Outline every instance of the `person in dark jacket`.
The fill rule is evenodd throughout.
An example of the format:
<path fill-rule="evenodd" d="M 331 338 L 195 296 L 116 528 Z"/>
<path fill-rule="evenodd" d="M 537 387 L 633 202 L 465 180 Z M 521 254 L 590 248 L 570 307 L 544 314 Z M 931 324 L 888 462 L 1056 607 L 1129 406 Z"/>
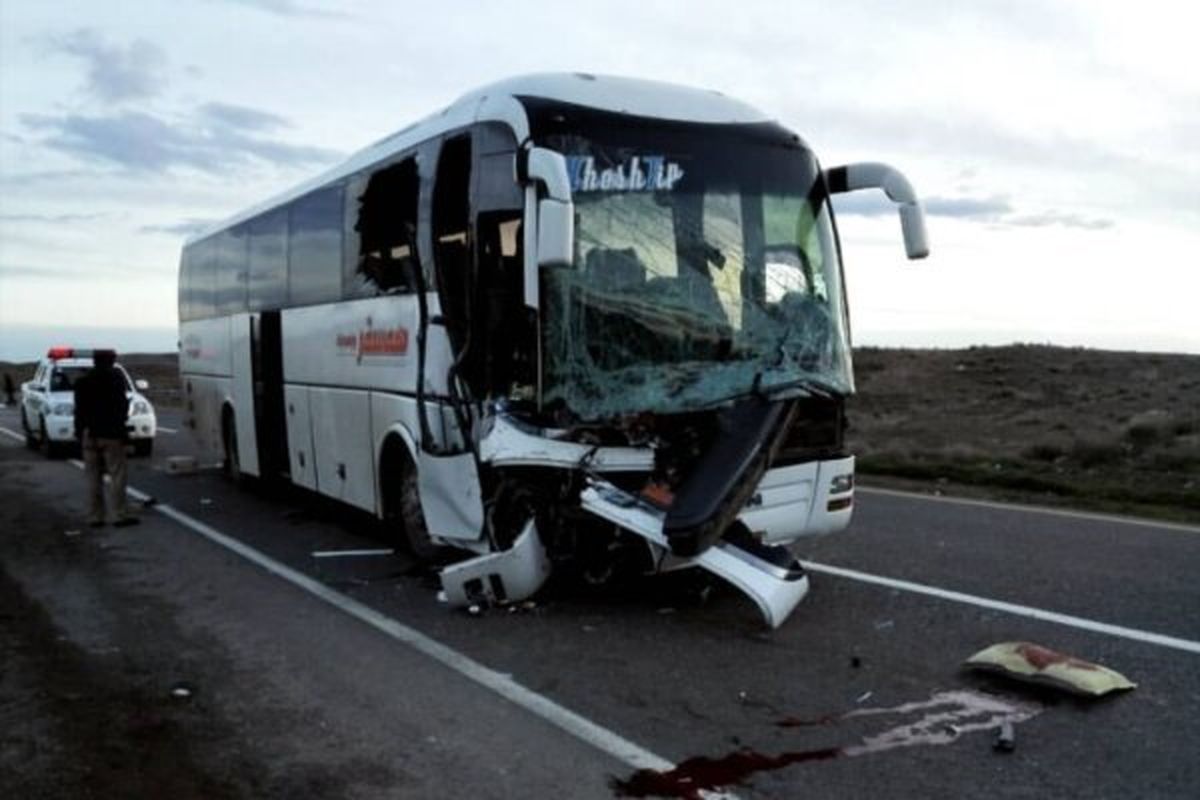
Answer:
<path fill-rule="evenodd" d="M 15 405 L 15 385 L 10 373 L 5 372 L 3 377 L 4 389 L 7 399 L 7 405 Z"/>
<path fill-rule="evenodd" d="M 116 527 L 136 524 L 139 520 L 128 511 L 126 496 L 127 469 L 126 451 L 128 404 L 126 380 L 115 367 L 115 351 L 98 349 L 93 355 L 93 368 L 76 381 L 74 391 L 74 422 L 76 436 L 82 445 L 89 491 L 89 524 L 93 527 L 103 526 L 105 522 L 105 509 L 103 493 L 103 475 L 106 470 L 110 478 L 110 504 Z"/>

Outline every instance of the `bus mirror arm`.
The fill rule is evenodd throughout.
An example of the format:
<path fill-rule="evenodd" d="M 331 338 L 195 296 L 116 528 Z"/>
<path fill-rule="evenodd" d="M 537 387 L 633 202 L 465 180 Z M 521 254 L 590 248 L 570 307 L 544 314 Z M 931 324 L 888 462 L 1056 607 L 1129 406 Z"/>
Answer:
<path fill-rule="evenodd" d="M 907 257 L 912 260 L 928 257 L 929 248 L 923 208 L 911 184 L 900 171 L 885 164 L 874 162 L 863 162 L 828 169 L 824 173 L 829 192 L 833 194 L 872 188 L 881 189 L 898 207 Z"/>

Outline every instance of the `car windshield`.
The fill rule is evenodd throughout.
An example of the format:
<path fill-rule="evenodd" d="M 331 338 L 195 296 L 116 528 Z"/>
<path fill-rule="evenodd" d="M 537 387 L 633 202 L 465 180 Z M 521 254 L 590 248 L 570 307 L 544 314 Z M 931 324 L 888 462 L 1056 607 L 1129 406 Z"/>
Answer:
<path fill-rule="evenodd" d="M 852 384 L 839 263 L 825 188 L 813 156 L 790 137 L 782 141 L 775 126 L 678 126 L 666 130 L 648 125 L 635 130 L 615 128 L 554 136 L 547 142 L 566 154 L 576 213 L 576 251 L 573 265 L 543 271 L 544 402 L 564 407 L 581 420 L 594 420 L 644 412 L 673 413 L 710 407 L 750 393 L 851 392 Z"/>
<path fill-rule="evenodd" d="M 60 366 L 54 368 L 51 373 L 50 382 L 50 391 L 56 392 L 73 390 L 76 381 L 88 372 L 90 368 L 81 366 L 73 367 L 64 367 Z"/>

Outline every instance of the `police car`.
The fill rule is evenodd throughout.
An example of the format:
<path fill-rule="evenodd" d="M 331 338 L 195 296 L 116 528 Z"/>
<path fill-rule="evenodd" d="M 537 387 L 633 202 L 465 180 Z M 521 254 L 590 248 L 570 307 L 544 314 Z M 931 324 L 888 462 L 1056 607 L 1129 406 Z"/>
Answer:
<path fill-rule="evenodd" d="M 49 456 L 59 455 L 68 449 L 78 446 L 74 429 L 74 383 L 93 367 L 93 350 L 54 346 L 40 361 L 33 378 L 21 385 L 21 419 L 27 445 L 32 448 L 43 447 Z M 145 380 L 133 381 L 121 365 L 115 367 L 125 380 L 129 402 L 129 414 L 126 425 L 129 439 L 136 455 L 147 456 L 151 455 L 157 425 L 155 412 L 150 403 L 140 392 L 149 388 Z"/>

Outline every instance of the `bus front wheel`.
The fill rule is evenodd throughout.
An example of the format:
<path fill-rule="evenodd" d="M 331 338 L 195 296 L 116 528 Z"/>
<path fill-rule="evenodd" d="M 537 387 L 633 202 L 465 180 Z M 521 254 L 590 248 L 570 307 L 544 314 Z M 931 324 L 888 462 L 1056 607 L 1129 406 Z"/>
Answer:
<path fill-rule="evenodd" d="M 385 521 L 392 537 L 403 546 L 421 563 L 431 565 L 446 561 L 447 549 L 434 542 L 426 525 L 420 499 L 420 490 L 417 468 L 405 447 L 398 442 L 392 442 L 386 451 L 381 471 L 386 492 L 384 506 Z"/>

